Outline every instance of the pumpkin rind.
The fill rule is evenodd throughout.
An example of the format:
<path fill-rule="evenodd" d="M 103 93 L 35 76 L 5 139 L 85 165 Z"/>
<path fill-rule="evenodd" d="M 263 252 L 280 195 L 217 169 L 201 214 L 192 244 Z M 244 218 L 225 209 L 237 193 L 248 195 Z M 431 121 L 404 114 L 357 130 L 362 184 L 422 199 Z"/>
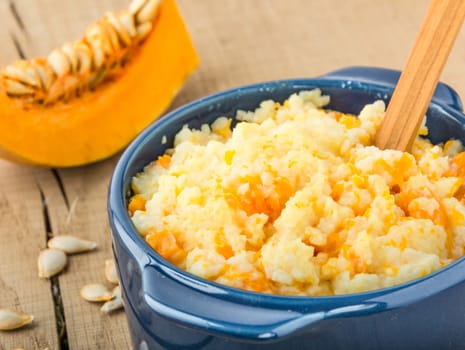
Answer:
<path fill-rule="evenodd" d="M 75 166 L 90 163 L 109 157 L 124 147 L 144 128 L 164 112 L 189 75 L 197 67 L 199 60 L 174 0 L 163 0 L 157 16 L 151 23 L 153 27 L 141 45 L 133 52 L 129 61 L 110 80 L 99 85 L 95 89 L 72 98 L 59 100 L 46 105 L 25 104 L 23 100 L 11 97 L 6 93 L 4 83 L 0 88 L 0 157 L 10 160 L 43 166 L 64 167 Z"/>

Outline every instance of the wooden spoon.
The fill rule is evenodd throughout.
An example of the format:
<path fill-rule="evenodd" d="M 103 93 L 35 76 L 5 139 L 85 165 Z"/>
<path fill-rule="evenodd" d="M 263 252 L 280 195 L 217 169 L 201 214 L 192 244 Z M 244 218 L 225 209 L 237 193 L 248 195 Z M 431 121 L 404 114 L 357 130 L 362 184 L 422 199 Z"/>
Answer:
<path fill-rule="evenodd" d="M 382 149 L 395 149 L 403 151 L 409 151 L 416 137 L 442 71 L 465 17 L 465 0 L 432 0 L 421 28 L 387 109 L 386 114 L 376 136 L 375 145 Z"/>

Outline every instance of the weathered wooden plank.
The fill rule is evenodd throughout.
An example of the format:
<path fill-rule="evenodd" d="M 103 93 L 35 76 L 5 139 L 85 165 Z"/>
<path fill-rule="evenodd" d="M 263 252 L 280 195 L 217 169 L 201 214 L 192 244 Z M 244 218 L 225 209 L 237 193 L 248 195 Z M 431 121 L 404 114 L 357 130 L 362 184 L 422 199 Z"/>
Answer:
<path fill-rule="evenodd" d="M 16 44 L 17 40 L 17 33 L 21 32 L 21 31 L 17 22 L 14 15 L 14 6 L 12 10 L 11 4 L 7 1 L 1 1 L 0 4 L 0 41 L 1 45 L 0 56 L 0 65 L 13 61 L 21 57 L 21 49 L 18 49 Z"/>
<path fill-rule="evenodd" d="M 19 166 L 0 161 L 0 235 L 2 243 L 0 247 L 0 307 L 12 308 L 25 311 L 35 316 L 33 324 L 15 332 L 2 332 L 0 339 L 0 349 L 10 349 L 16 347 L 22 347 L 30 349 L 57 349 L 59 343 L 55 318 L 55 310 L 50 281 L 39 279 L 37 275 L 37 258 L 39 251 L 46 246 L 47 226 L 44 214 L 43 199 L 43 194 L 37 184 L 36 175 L 43 170 Z M 18 16 L 13 2 L 3 0 L 0 4 L 0 21 L 4 30 L 0 31 L 0 41 L 2 45 L 2 53 L 0 57 L 0 65 L 20 58 L 25 55 L 20 43 L 24 38 L 24 24 Z"/>
<path fill-rule="evenodd" d="M 55 321 L 55 314 L 50 282 L 44 279 L 39 279 L 37 272 L 37 258 L 39 251 L 45 247 L 47 234 L 43 208 L 43 195 L 37 181 L 37 176 L 41 176 L 48 170 L 36 169 L 11 164 L 0 161 L 0 235 L 1 239 L 0 250 L 0 307 L 18 309 L 31 314 L 35 316 L 33 324 L 18 331 L 0 333 L 0 349 L 7 350 L 17 347 L 22 347 L 26 349 L 58 349 L 58 340 Z"/>
<path fill-rule="evenodd" d="M 402 69 L 429 2 L 425 0 L 404 1 L 400 0 L 371 1 L 366 0 L 341 1 L 337 0 L 317 1 L 295 0 L 225 1 L 195 0 L 197 1 L 182 0 L 178 2 L 200 54 L 202 62 L 199 72 L 187 83 L 194 97 L 239 84 L 296 77 L 314 77 L 338 68 L 356 65 L 368 65 Z M 465 27 L 461 32 L 444 71 L 442 80 L 456 88 L 460 95 L 465 96 L 465 44 Z M 182 94 L 177 101 L 186 102 L 188 95 Z"/>
<path fill-rule="evenodd" d="M 67 330 L 67 335 L 70 349 L 87 349 L 91 348 L 112 349 L 125 349 L 130 347 L 129 336 L 124 312 L 117 312 L 111 315 L 106 315 L 100 312 L 100 304 L 94 304 L 84 301 L 79 294 L 80 288 L 85 284 L 95 282 L 105 283 L 109 288 L 113 287 L 104 278 L 104 260 L 113 257 L 111 247 L 111 239 L 106 210 L 106 197 L 108 185 L 116 158 L 91 165 L 73 169 L 62 169 L 58 171 L 69 206 L 66 212 L 60 211 L 61 206 L 51 202 L 52 227 L 57 234 L 66 233 L 98 242 L 98 249 L 93 252 L 71 256 L 67 272 L 59 276 L 60 288 L 64 307 Z"/>

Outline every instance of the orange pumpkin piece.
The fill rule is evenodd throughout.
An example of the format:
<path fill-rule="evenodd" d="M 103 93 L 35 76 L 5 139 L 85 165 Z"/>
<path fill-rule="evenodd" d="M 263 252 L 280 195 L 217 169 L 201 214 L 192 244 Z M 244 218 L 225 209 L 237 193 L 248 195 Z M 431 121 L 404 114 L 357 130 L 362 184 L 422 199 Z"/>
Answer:
<path fill-rule="evenodd" d="M 448 176 L 456 176 L 460 177 L 465 178 L 465 152 L 460 152 L 462 153 L 458 153 L 455 157 L 451 159 L 449 164 L 449 168 L 445 175 Z"/>
<path fill-rule="evenodd" d="M 422 190 L 416 189 L 411 189 L 401 192 L 396 195 L 396 204 L 403 210 L 406 215 L 417 218 L 429 219 L 436 224 L 445 227 L 447 230 L 448 224 L 447 212 L 441 200 L 436 196 L 432 190 L 426 188 Z M 433 210 L 429 210 L 428 208 L 424 208 L 420 203 L 415 200 L 419 198 L 429 198 L 435 200 L 437 203 L 437 208 Z"/>
<path fill-rule="evenodd" d="M 180 244 L 177 240 L 174 234 L 170 232 L 163 231 L 150 234 L 146 236 L 146 240 L 149 245 L 163 257 L 169 261 L 175 264 L 179 264 L 185 259 L 187 254 Z"/>
<path fill-rule="evenodd" d="M 52 51 L 47 58 L 40 58 L 19 61 L 3 68 L 0 77 L 0 157 L 14 161 L 44 166 L 63 167 L 75 166 L 90 163 L 109 157 L 123 148 L 140 132 L 166 109 L 191 72 L 197 67 L 199 60 L 174 0 L 133 0 L 128 9 L 115 14 L 107 14 L 104 18 L 90 26 L 82 39 Z"/>
<path fill-rule="evenodd" d="M 458 200 L 464 201 L 465 197 L 465 152 L 461 152 L 451 159 L 449 163 L 449 167 L 443 176 L 452 176 L 461 178 L 462 183 L 456 191 L 454 195 Z"/>
<path fill-rule="evenodd" d="M 226 238 L 224 232 L 218 232 L 215 238 L 216 251 L 220 254 L 226 259 L 228 259 L 233 256 L 234 256 L 234 251 L 229 243 Z"/>
<path fill-rule="evenodd" d="M 146 200 L 141 194 L 136 194 L 131 198 L 129 203 L 128 206 L 128 211 L 131 217 L 132 216 L 133 216 L 136 211 L 139 210 L 145 210 Z"/>
<path fill-rule="evenodd" d="M 249 215 L 257 213 L 264 213 L 273 221 L 279 216 L 287 201 L 294 191 L 292 185 L 286 177 L 276 176 L 273 184 L 274 190 L 271 194 L 267 195 L 263 192 L 260 176 L 256 175 L 246 175 L 243 180 L 249 187 L 246 193 L 242 194 L 238 194 L 234 188 L 226 197 L 228 203 L 233 207 L 239 207 Z"/>
<path fill-rule="evenodd" d="M 171 156 L 167 154 L 165 154 L 160 156 L 159 156 L 156 161 L 156 165 L 163 167 L 164 169 L 168 169 L 170 165 L 171 161 Z"/>

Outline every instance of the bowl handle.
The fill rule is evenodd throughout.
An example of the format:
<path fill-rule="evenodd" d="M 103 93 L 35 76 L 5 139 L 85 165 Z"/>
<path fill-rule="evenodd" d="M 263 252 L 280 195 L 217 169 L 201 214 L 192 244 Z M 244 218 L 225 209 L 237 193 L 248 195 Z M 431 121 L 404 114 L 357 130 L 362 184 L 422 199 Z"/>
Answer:
<path fill-rule="evenodd" d="M 356 81 L 379 85 L 394 89 L 400 76 L 400 71 L 391 69 L 375 67 L 353 66 L 330 72 L 320 77 L 326 79 L 333 79 L 351 81 Z M 439 82 L 432 99 L 439 104 L 445 104 L 461 112 L 463 111 L 461 99 L 455 90 L 446 84 Z"/>
<path fill-rule="evenodd" d="M 325 319 L 364 315 L 379 311 L 385 307 L 384 303 L 372 302 L 361 303 L 347 306 L 322 303 L 318 298 L 310 299 L 305 312 L 297 311 L 293 298 L 289 298 L 279 307 L 264 303 L 262 294 L 248 293 L 244 296 L 238 296 L 235 290 L 218 286 L 191 278 L 184 273 L 174 271 L 154 262 L 143 268 L 142 276 L 144 295 L 145 300 L 152 310 L 174 322 L 228 337 L 244 339 L 260 342 L 274 340 L 302 331 L 308 331 L 315 328 L 317 324 Z"/>

